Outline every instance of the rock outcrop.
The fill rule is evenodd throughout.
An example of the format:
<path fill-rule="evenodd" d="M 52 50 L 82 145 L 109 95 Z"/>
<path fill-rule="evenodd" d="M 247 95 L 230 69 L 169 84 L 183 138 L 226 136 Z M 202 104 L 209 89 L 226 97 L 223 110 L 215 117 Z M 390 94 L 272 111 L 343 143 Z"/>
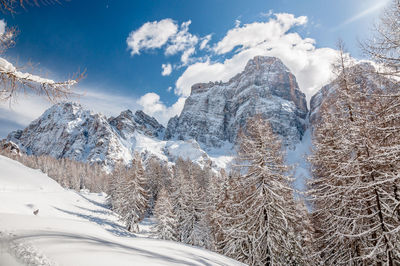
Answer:
<path fill-rule="evenodd" d="M 274 132 L 281 136 L 285 144 L 289 146 L 293 145 L 301 140 L 306 127 L 305 121 L 308 113 L 305 95 L 300 91 L 295 77 L 279 59 L 272 57 L 265 57 L 257 56 L 248 62 L 243 72 L 238 74 L 225 83 L 219 82 L 202 83 L 193 85 L 190 97 L 186 101 L 182 113 L 169 121 L 165 134 L 165 139 L 194 139 L 206 147 L 220 147 L 226 142 L 234 143 L 239 129 L 244 126 L 248 118 L 256 114 L 261 114 L 270 122 Z"/>
<path fill-rule="evenodd" d="M 109 120 L 109 123 L 118 130 L 119 134 L 125 138 L 127 137 L 135 131 L 138 130 L 146 135 L 153 137 L 162 138 L 165 130 L 164 126 L 158 123 L 158 122 L 154 117 L 150 117 L 141 110 L 137 111 L 133 114 L 129 109 L 125 111 L 121 112 L 121 114 L 115 118 L 111 117 Z"/>

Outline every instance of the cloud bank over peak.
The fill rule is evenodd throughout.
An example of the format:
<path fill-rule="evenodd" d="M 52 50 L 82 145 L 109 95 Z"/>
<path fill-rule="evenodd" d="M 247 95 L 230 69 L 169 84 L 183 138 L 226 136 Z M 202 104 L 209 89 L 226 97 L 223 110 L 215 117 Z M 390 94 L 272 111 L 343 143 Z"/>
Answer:
<path fill-rule="evenodd" d="M 315 44 L 315 40 L 310 38 L 304 38 L 294 31 L 297 27 L 306 25 L 308 20 L 306 16 L 295 17 L 293 14 L 281 13 L 272 18 L 267 21 L 261 22 L 257 22 L 241 25 L 237 25 L 232 29 L 228 30 L 225 36 L 218 42 L 212 46 L 213 53 L 209 60 L 192 64 L 188 66 L 181 76 L 177 79 L 175 93 L 178 95 L 186 97 L 190 94 L 191 86 L 196 83 L 200 82 L 217 81 L 226 81 L 243 70 L 248 60 L 258 55 L 275 56 L 281 59 L 294 74 L 297 78 L 300 88 L 306 95 L 308 99 L 325 84 L 331 80 L 332 76 L 331 65 L 337 56 L 336 50 L 331 48 L 317 48 Z M 225 56 L 233 52 L 231 57 Z"/>
<path fill-rule="evenodd" d="M 143 109 L 146 114 L 156 117 L 161 124 L 166 125 L 169 119 L 174 116 L 180 114 L 183 108 L 186 98 L 180 97 L 172 106 L 168 107 L 160 100 L 160 96 L 154 92 L 150 92 L 142 96 L 137 102 Z"/>
<path fill-rule="evenodd" d="M 243 70 L 247 62 L 255 56 L 274 56 L 280 58 L 296 77 L 300 88 L 306 95 L 308 100 L 324 85 L 333 80 L 332 63 L 337 57 L 337 50 L 330 48 L 318 48 L 314 39 L 301 36 L 297 31 L 302 27 L 306 27 L 309 19 L 305 16 L 297 16 L 286 13 L 275 13 L 269 12 L 267 16 L 262 16 L 262 20 L 251 23 L 243 24 L 239 21 L 234 24 L 233 28 L 229 29 L 223 37 L 218 40 L 211 41 L 212 33 L 202 37 L 189 33 L 190 20 L 179 25 L 171 19 L 166 19 L 156 22 L 148 22 L 138 29 L 130 34 L 129 38 L 134 46 L 128 45 L 132 52 L 155 48 L 164 49 L 164 56 L 181 53 L 180 62 L 174 62 L 162 65 L 162 76 L 171 75 L 172 69 L 180 69 L 185 67 L 182 73 L 176 80 L 174 92 L 179 100 L 173 105 L 168 107 L 161 101 L 160 96 L 153 92 L 145 94 L 137 101 L 146 111 L 165 123 L 166 119 L 181 112 L 185 100 L 190 94 L 192 85 L 199 82 L 220 81 L 225 82 Z M 157 33 L 162 27 L 166 27 L 161 38 Z M 143 33 L 152 30 L 156 32 L 149 32 Z"/>

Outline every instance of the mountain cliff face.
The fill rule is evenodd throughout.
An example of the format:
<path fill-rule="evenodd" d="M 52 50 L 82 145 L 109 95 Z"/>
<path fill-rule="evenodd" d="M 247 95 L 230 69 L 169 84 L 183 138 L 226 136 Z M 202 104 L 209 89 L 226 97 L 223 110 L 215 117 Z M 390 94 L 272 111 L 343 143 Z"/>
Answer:
<path fill-rule="evenodd" d="M 137 111 L 133 114 L 129 109 L 125 111 L 121 112 L 121 114 L 115 118 L 111 117 L 108 121 L 118 132 L 122 137 L 126 138 L 135 131 L 138 130 L 148 136 L 160 138 L 163 136 L 165 129 L 154 117 L 150 117 L 141 110 Z"/>
<path fill-rule="evenodd" d="M 35 120 L 25 129 L 11 132 L 2 145 L 14 145 L 17 149 L 29 154 L 38 155 L 47 155 L 57 158 L 67 158 L 79 161 L 91 163 L 97 162 L 103 164 L 110 171 L 117 162 L 128 164 L 132 159 L 135 152 L 139 152 L 144 159 L 153 156 L 165 161 L 174 161 L 180 156 L 187 158 L 202 164 L 211 160 L 195 141 L 165 141 L 161 140 L 166 129 L 153 118 L 140 111 L 133 113 L 129 110 L 123 112 L 118 116 L 107 119 L 105 116 L 83 109 L 81 105 L 67 102 L 54 105 L 43 113 L 39 118 Z"/>
<path fill-rule="evenodd" d="M 169 121 L 165 134 L 165 139 L 194 139 L 206 147 L 221 147 L 226 142 L 234 143 L 239 129 L 244 126 L 248 118 L 256 114 L 261 114 L 270 121 L 273 130 L 283 138 L 285 144 L 291 146 L 300 141 L 306 128 L 305 120 L 308 112 L 305 95 L 300 91 L 295 77 L 279 59 L 272 57 L 264 57 L 258 56 L 248 62 L 243 72 L 238 74 L 226 83 L 218 82 L 203 83 L 193 85 L 190 97 L 186 101 L 182 113 Z"/>
<path fill-rule="evenodd" d="M 29 154 L 40 155 L 49 155 L 56 158 L 67 158 L 79 161 L 92 162 L 105 162 L 106 165 L 113 164 L 114 161 L 122 160 L 126 162 L 130 159 L 129 150 L 121 144 L 121 140 L 115 133 L 115 129 L 111 127 L 105 116 L 85 110 L 78 104 L 74 103 L 62 103 L 57 104 L 46 110 L 44 114 L 30 124 L 27 128 L 10 133 L 7 139 L 17 143 L 21 149 Z"/>

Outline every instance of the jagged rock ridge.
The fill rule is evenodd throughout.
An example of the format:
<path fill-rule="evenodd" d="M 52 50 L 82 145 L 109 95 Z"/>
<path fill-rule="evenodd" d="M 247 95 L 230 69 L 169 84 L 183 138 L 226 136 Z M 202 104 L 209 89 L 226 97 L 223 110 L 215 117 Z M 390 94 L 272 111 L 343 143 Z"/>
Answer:
<path fill-rule="evenodd" d="M 218 82 L 202 83 L 193 85 L 190 97 L 186 101 L 182 113 L 169 121 L 165 134 L 165 139 L 194 139 L 207 147 L 220 147 L 226 142 L 234 143 L 240 127 L 244 126 L 248 118 L 258 113 L 270 121 L 273 130 L 283 138 L 285 144 L 290 146 L 300 141 L 306 128 L 307 107 L 305 95 L 300 91 L 295 77 L 281 61 L 274 57 L 265 57 L 257 56 L 248 62 L 243 72 L 238 74 L 226 83 Z"/>
<path fill-rule="evenodd" d="M 130 149 L 126 144 L 126 137 L 128 131 L 132 134 L 136 131 L 148 136 L 157 136 L 163 134 L 164 127 L 157 122 L 154 118 L 148 116 L 141 111 L 138 111 L 134 114 L 129 110 L 122 112 L 117 118 L 110 118 L 110 122 L 105 116 L 83 109 L 78 103 L 60 103 L 54 105 L 46 111 L 37 119 L 32 122 L 28 127 L 23 130 L 18 130 L 13 132 L 8 135 L 7 140 L 17 143 L 20 148 L 28 154 L 41 155 L 49 155 L 56 158 L 67 158 L 85 162 L 101 162 L 108 166 L 113 166 L 118 160 L 127 163 L 132 159 L 132 153 Z"/>
<path fill-rule="evenodd" d="M 151 117 L 140 111 L 133 113 L 129 110 L 124 111 L 118 116 L 107 119 L 105 116 L 83 109 L 81 105 L 67 102 L 56 104 L 44 112 L 39 118 L 35 120 L 25 129 L 12 132 L 8 135 L 7 139 L 1 142 L 0 146 L 9 147 L 13 149 L 38 156 L 47 155 L 57 158 L 67 158 L 83 162 L 103 164 L 107 170 L 111 170 L 118 161 L 129 165 L 135 152 L 140 153 L 145 160 L 150 157 L 155 156 L 164 161 L 174 161 L 180 156 L 194 161 L 200 164 L 210 163 L 210 159 L 195 141 L 162 141 L 165 129 L 155 118 Z"/>

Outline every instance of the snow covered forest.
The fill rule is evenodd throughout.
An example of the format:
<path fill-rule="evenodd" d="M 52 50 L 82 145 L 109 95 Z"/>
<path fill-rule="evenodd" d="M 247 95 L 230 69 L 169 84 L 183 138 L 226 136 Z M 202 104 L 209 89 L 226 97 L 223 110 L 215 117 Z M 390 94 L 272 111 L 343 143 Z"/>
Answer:
<path fill-rule="evenodd" d="M 105 192 L 108 196 L 109 208 L 119 215 L 120 220 L 129 232 L 138 232 L 140 223 L 147 217 L 154 217 L 156 221 L 152 228 L 158 238 L 179 242 L 208 249 L 249 265 L 400 265 L 400 0 L 392 0 L 374 30 L 374 37 L 363 42 L 360 48 L 373 64 L 373 68 L 364 68 L 347 53 L 343 41 L 338 41 L 338 61 L 332 62 L 335 75 L 333 90 L 319 108 L 319 115 L 312 129 L 312 149 L 308 159 L 311 174 L 305 191 L 297 191 L 292 184 L 295 180 L 292 167 L 287 165 L 281 139 L 273 131 L 270 124 L 259 114 L 247 120 L 246 127 L 241 128 L 236 141 L 236 157 L 228 169 L 215 170 L 210 164 L 201 166 L 197 163 L 180 158 L 173 164 L 152 156 L 143 159 L 138 152 L 129 164 L 117 163 L 112 172 L 108 172 L 99 164 L 91 164 L 45 156 L 25 155 L 15 147 L 3 144 L 0 148 L 0 154 L 16 160 L 29 167 L 40 170 L 59 183 L 62 187 L 75 190 L 87 189 L 92 192 Z M 21 87 L 13 85 L 15 81 L 27 84 L 26 77 L 9 71 L 3 71 L 7 62 L 0 61 L 0 81 L 11 86 L 0 92 L 3 98 L 13 97 Z M 41 90 L 50 98 L 68 94 L 71 81 L 56 86 L 50 82 L 36 79 L 34 88 Z M 380 86 L 372 85 L 371 79 Z M 9 40 L 0 41 L 8 45 Z"/>

